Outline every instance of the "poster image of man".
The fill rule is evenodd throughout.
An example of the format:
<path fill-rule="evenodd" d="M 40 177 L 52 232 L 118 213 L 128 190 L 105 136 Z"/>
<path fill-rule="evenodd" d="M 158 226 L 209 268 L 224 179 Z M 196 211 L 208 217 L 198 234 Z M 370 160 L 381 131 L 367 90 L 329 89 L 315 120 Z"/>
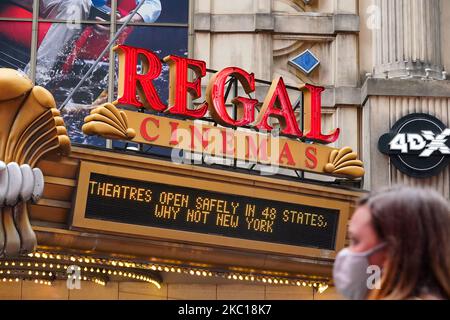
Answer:
<path fill-rule="evenodd" d="M 85 136 L 81 131 L 84 118 L 96 104 L 104 102 L 108 99 L 108 88 L 116 88 L 117 62 L 115 66 L 116 75 L 110 73 L 110 61 L 118 59 L 105 54 L 95 67 L 93 72 L 75 93 L 73 90 L 109 44 L 111 37 L 111 16 L 115 15 L 116 24 L 114 28 L 116 33 L 140 4 L 129 25 L 124 29 L 115 43 L 144 48 L 154 51 L 162 58 L 167 55 L 188 56 L 188 33 L 189 0 L 183 0 L 7 0 L 0 0 L 0 66 L 21 70 L 35 80 L 36 84 L 44 87 L 52 93 L 59 107 L 71 95 L 70 99 L 62 113 L 73 143 L 90 144 L 103 147 L 106 143 L 102 138 Z M 160 78 L 155 79 L 155 87 L 163 100 L 168 98 L 168 71 L 164 67 Z M 32 30 L 33 8 L 38 8 L 38 30 Z M 36 50 L 33 56 L 32 39 L 36 40 Z M 111 12 L 115 6 L 117 11 Z"/>
<path fill-rule="evenodd" d="M 66 53 L 67 49 L 73 45 L 75 40 L 85 29 L 79 22 L 94 19 L 100 21 L 106 21 L 103 14 L 103 18 L 99 16 L 102 12 L 107 14 L 107 1 L 91 0 L 39 0 L 39 15 L 41 19 L 62 20 L 62 23 L 53 23 L 40 44 L 37 53 L 37 68 L 36 83 L 44 84 L 51 80 L 53 70 L 62 54 Z M 132 22 L 141 22 L 152 23 L 157 20 L 161 12 L 161 5 L 160 0 L 144 0 L 144 3 L 133 17 Z M 126 11 L 139 3 L 139 0 L 132 0 L 128 1 L 120 1 L 119 6 L 123 3 L 122 17 L 119 12 L 118 22 L 125 22 L 130 13 Z M 30 11 L 33 11 L 33 0 L 11 0 L 9 1 Z M 96 25 L 95 31 L 107 40 L 109 28 L 103 25 Z M 29 64 L 24 72 L 29 72 Z M 133 2 L 131 7 L 129 1 Z"/>

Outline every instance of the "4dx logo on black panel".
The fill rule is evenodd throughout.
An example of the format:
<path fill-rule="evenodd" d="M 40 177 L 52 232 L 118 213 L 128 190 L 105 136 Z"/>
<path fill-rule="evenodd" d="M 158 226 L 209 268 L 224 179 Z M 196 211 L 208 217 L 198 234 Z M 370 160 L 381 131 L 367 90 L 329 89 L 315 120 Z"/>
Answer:
<path fill-rule="evenodd" d="M 450 158 L 450 129 L 445 126 L 440 120 L 428 114 L 416 113 L 404 117 L 394 124 L 390 132 L 384 135 L 379 139 L 378 146 L 380 151 L 385 154 L 390 156 L 392 162 L 397 169 L 406 174 L 413 177 L 422 178 L 430 177 L 438 174 L 444 168 L 448 165 Z"/>

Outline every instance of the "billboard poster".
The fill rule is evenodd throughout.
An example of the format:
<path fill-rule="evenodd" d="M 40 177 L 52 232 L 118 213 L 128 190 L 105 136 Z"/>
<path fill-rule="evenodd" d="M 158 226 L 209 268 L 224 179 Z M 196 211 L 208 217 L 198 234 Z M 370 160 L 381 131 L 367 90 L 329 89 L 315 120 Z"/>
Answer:
<path fill-rule="evenodd" d="M 119 30 L 139 3 L 139 0 L 111 0 L 117 3 L 104 0 L 34 0 L 39 2 L 38 29 L 34 35 L 32 31 L 33 13 L 33 0 L 4 0 L 0 0 L 0 67 L 7 67 L 22 71 L 30 77 L 35 79 L 36 84 L 45 87 L 54 95 L 58 106 L 61 106 L 68 96 L 91 67 L 112 38 L 111 25 L 113 13 L 111 8 L 117 6 L 115 31 Z M 115 43 L 122 44 L 153 50 L 162 58 L 170 54 L 181 56 L 188 56 L 188 31 L 189 1 L 145 0 Z M 111 58 L 107 53 L 100 61 L 92 74 L 75 93 L 62 112 L 68 131 L 73 143 L 88 144 L 103 147 L 107 144 L 103 138 L 85 136 L 81 131 L 84 118 L 88 115 L 93 106 L 107 102 L 109 83 L 113 82 L 116 89 L 117 63 L 114 78 L 109 79 L 109 70 Z M 165 69 L 155 84 L 162 99 L 168 100 L 168 69 Z M 32 54 L 33 36 L 36 40 L 36 54 Z"/>

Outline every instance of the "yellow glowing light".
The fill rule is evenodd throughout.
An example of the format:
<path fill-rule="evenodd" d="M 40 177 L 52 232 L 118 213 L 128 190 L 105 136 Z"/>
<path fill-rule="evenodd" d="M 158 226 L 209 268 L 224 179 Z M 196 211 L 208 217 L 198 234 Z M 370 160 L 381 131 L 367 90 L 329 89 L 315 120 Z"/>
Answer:
<path fill-rule="evenodd" d="M 319 286 L 318 291 L 321 295 L 328 287 L 328 286 L 327 284 L 323 285 L 323 284 Z"/>

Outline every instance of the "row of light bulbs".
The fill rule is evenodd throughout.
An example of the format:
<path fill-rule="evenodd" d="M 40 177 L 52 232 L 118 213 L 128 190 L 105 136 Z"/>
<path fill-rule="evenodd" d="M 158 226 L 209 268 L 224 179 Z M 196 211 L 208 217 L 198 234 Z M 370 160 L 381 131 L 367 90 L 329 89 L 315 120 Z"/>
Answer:
<path fill-rule="evenodd" d="M 22 270 L 4 270 L 0 270 L 0 279 L 3 274 L 4 278 L 1 280 L 4 282 L 18 282 L 21 280 L 27 281 L 30 280 L 37 284 L 52 285 L 52 281 L 57 279 L 55 274 L 51 272 L 24 269 Z M 105 281 L 101 279 L 84 276 L 69 275 L 67 278 L 70 279 L 76 279 L 86 281 L 90 281 L 103 286 L 107 285 Z M 26 265 L 22 263 L 12 263 L 11 266 L 16 266 L 14 265 L 22 266 Z M 18 271 L 22 273 L 21 278 L 17 277 Z M 33 265 L 37 267 L 40 265 L 36 263 Z M 63 266 L 63 269 L 67 269 L 67 266 Z M 46 278 L 53 279 L 51 280 L 44 279 Z"/>
<path fill-rule="evenodd" d="M 8 283 L 14 282 L 18 282 L 22 280 L 25 281 L 32 281 L 36 284 L 40 284 L 50 286 L 52 285 L 52 281 L 48 280 L 38 279 L 31 280 L 18 278 L 19 277 L 14 277 L 16 278 L 4 278 L 3 277 L 2 282 L 10 282 Z M 99 285 L 104 286 L 106 285 L 106 282 L 100 279 L 95 278 L 91 280 L 91 281 Z M 89 281 L 90 280 L 86 277 L 82 277 L 82 280 L 87 281 Z"/>
<path fill-rule="evenodd" d="M 50 281 L 40 279 L 36 279 L 35 278 L 34 283 L 39 284 L 50 286 L 52 285 L 52 282 Z M 2 282 L 18 282 L 22 279 L 17 278 L 4 278 L 3 277 Z"/>
<path fill-rule="evenodd" d="M 52 260 L 61 261 L 61 264 L 58 262 L 41 263 L 5 261 L 4 263 L 5 267 L 9 265 L 14 266 L 16 265 L 32 267 L 31 266 L 39 267 L 39 266 L 59 269 L 62 268 L 67 269 L 67 265 L 61 265 L 66 262 L 75 263 L 91 264 L 112 267 L 140 269 L 172 273 L 182 273 L 194 276 L 211 277 L 219 277 L 231 280 L 257 282 L 272 285 L 291 285 L 301 287 L 311 287 L 317 289 L 320 293 L 324 291 L 328 288 L 328 279 L 322 279 L 315 280 L 311 279 L 296 279 L 285 277 L 277 277 L 264 275 L 257 275 L 249 273 L 241 273 L 217 272 L 204 269 L 199 269 L 176 266 L 170 266 L 164 265 L 139 263 L 90 257 L 72 256 L 61 254 L 57 254 L 42 252 L 35 252 L 28 255 L 31 258 L 35 258 L 41 260 Z M 94 273 L 101 273 L 109 275 L 119 276 L 151 283 L 160 288 L 160 283 L 150 277 L 132 272 L 117 271 L 84 266 L 79 270 L 87 271 Z M 2 263 L 0 260 L 0 267 Z"/>
<path fill-rule="evenodd" d="M 161 288 L 160 283 L 148 275 L 132 272 L 117 270 L 108 270 L 103 268 L 83 267 L 83 268 L 78 266 L 78 271 L 82 271 L 99 274 L 122 277 L 142 281 L 153 284 L 159 289 Z M 57 271 L 68 270 L 68 265 L 57 263 L 46 263 L 15 261 L 0 261 L 0 268 L 2 265 L 11 268 L 17 267 L 40 268 L 46 268 Z M 25 274 L 32 276 L 51 277 L 55 274 L 51 272 L 30 270 L 25 270 Z M 68 279 L 74 279 L 78 276 L 78 280 L 90 281 L 89 277 L 83 276 L 69 275 Z M 102 285 L 106 285 L 105 281 L 100 279 L 94 278 L 93 282 Z M 9 274 L 13 273 L 13 270 L 0 270 L 0 274 Z"/>

